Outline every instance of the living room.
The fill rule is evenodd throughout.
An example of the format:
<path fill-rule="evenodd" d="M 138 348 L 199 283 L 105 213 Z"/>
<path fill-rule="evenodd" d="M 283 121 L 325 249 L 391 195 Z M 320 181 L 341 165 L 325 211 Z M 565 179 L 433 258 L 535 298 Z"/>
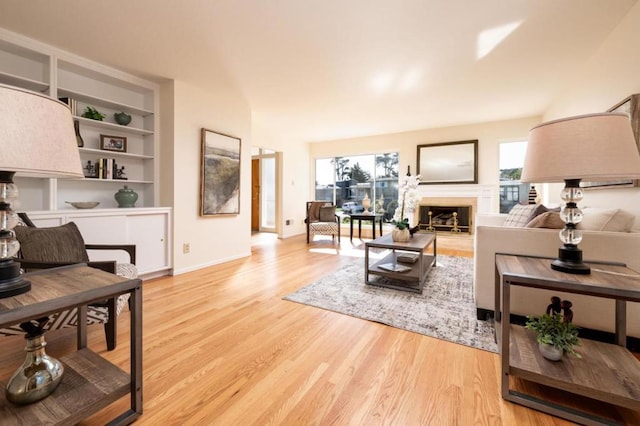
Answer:
<path fill-rule="evenodd" d="M 605 111 L 632 94 L 640 92 L 639 70 L 640 62 L 633 41 L 639 36 L 640 6 L 634 1 L 620 1 L 601 17 L 597 16 L 597 2 L 587 3 L 591 11 L 585 20 L 606 21 L 606 25 L 595 25 L 589 51 L 571 52 L 580 58 L 580 63 L 558 64 L 558 68 L 575 70 L 575 74 L 569 77 L 564 76 L 552 96 L 537 100 L 537 106 L 545 105 L 536 109 L 525 106 L 520 110 L 501 118 L 486 115 L 490 118 L 465 121 L 463 116 L 466 105 L 477 105 L 483 100 L 473 98 L 461 90 L 452 91 L 447 102 L 432 106 L 430 111 L 422 111 L 422 115 L 442 118 L 442 114 L 451 114 L 447 119 L 432 125 L 425 118 L 424 125 L 399 120 L 397 124 L 384 131 L 354 131 L 340 135 L 328 133 L 318 137 L 305 139 L 294 129 L 276 131 L 274 126 L 284 119 L 275 113 L 263 112 L 264 105 L 253 105 L 239 82 L 247 80 L 247 75 L 233 76 L 231 71 L 220 68 L 214 58 L 217 54 L 212 51 L 210 62 L 204 62 L 204 66 L 210 66 L 206 80 L 180 64 L 179 59 L 169 66 L 155 57 L 161 53 L 159 49 L 148 56 L 147 32 L 165 42 L 177 51 L 192 56 L 206 56 L 208 44 L 204 37 L 199 37 L 193 45 L 176 40 L 176 31 L 184 31 L 183 27 L 174 27 L 165 21 L 161 24 L 144 28 L 139 25 L 140 14 L 153 15 L 154 5 L 122 7 L 120 12 L 111 4 L 98 4 L 90 5 L 67 2 L 63 5 L 38 2 L 3 4 L 0 16 L 0 37 L 38 50 L 43 43 L 47 48 L 64 50 L 87 60 L 105 64 L 105 68 L 130 72 L 158 84 L 160 121 L 159 128 L 157 185 L 159 189 L 157 199 L 153 201 L 154 207 L 171 208 L 171 230 L 168 240 L 171 272 L 174 276 L 161 290 L 150 289 L 145 296 L 145 322 L 159 324 L 170 321 L 170 317 L 177 314 L 154 299 L 154 294 L 159 297 L 179 293 L 181 287 L 191 287 L 185 295 L 197 306 L 192 314 L 185 313 L 193 308 L 189 303 L 176 305 L 176 309 L 181 310 L 181 320 L 186 321 L 207 313 L 207 309 L 223 309 L 230 312 L 236 302 L 244 307 L 237 315 L 244 315 L 252 325 L 258 326 L 265 318 L 276 323 L 281 316 L 294 316 L 278 326 L 280 337 L 287 336 L 289 326 L 292 333 L 304 332 L 303 327 L 296 328 L 293 317 L 306 324 L 310 321 L 318 327 L 324 322 L 334 322 L 323 326 L 324 330 L 312 329 L 322 337 L 316 341 L 305 339 L 308 348 L 303 351 L 318 367 L 316 374 L 322 376 L 324 366 L 322 359 L 331 350 L 346 356 L 349 351 L 336 342 L 330 343 L 332 338 L 345 342 L 355 339 L 362 332 L 369 339 L 359 341 L 358 345 L 381 344 L 378 338 L 389 339 L 380 346 L 380 351 L 390 353 L 389 365 L 385 366 L 382 354 L 369 371 L 361 364 L 362 370 L 359 374 L 375 375 L 380 369 L 391 368 L 391 372 L 403 368 L 402 351 L 410 347 L 412 363 L 422 356 L 422 362 L 431 363 L 430 359 L 424 358 L 424 351 L 440 351 L 433 364 L 446 365 L 448 354 L 464 367 L 459 371 L 452 365 L 445 368 L 451 378 L 441 379 L 448 384 L 438 390 L 419 388 L 418 380 L 427 380 L 435 368 L 428 372 L 414 366 L 407 370 L 421 379 L 404 378 L 405 386 L 421 389 L 434 401 L 442 397 L 443 404 L 437 408 L 424 401 L 409 400 L 426 410 L 446 410 L 455 405 L 479 404 L 471 400 L 486 393 L 491 395 L 472 410 L 486 410 L 489 414 L 486 418 L 474 411 L 464 414 L 451 408 L 462 418 L 432 417 L 412 418 L 414 424 L 422 423 L 427 418 L 435 422 L 446 419 L 453 423 L 480 418 L 488 422 L 494 415 L 505 423 L 517 419 L 521 423 L 534 423 L 538 420 L 563 424 L 559 421 L 521 408 L 505 408 L 506 403 L 500 400 L 496 383 L 487 388 L 473 381 L 475 376 L 480 383 L 496 381 L 497 369 L 483 368 L 477 373 L 473 363 L 480 362 L 495 366 L 498 359 L 487 354 L 472 355 L 465 351 L 458 352 L 438 342 L 425 343 L 414 337 L 381 330 L 377 327 L 365 328 L 351 318 L 344 319 L 328 313 L 319 313 L 308 317 L 294 309 L 275 308 L 270 314 L 262 310 L 263 317 L 252 315 L 246 305 L 251 305 L 249 299 L 254 298 L 255 303 L 274 300 L 274 294 L 283 294 L 319 278 L 325 269 L 334 268 L 349 260 L 324 259 L 321 253 L 307 253 L 304 241 L 305 202 L 313 198 L 314 190 L 314 165 L 317 158 L 386 152 L 399 152 L 399 170 L 415 169 L 417 162 L 417 146 L 423 144 L 477 139 L 479 143 L 478 184 L 421 186 L 420 191 L 426 196 L 478 196 L 487 200 L 479 213 L 496 213 L 498 206 L 498 147 L 500 143 L 525 139 L 530 128 L 542 122 L 557 118 L 585 113 Z M 286 258 L 289 253 L 305 250 L 298 260 L 285 260 L 274 266 L 280 287 L 275 291 L 269 267 L 265 266 L 260 270 L 265 276 L 247 271 L 250 262 L 267 262 L 260 256 L 268 257 L 261 245 L 254 245 L 250 230 L 250 160 L 253 147 L 267 148 L 282 154 L 278 208 L 278 236 L 282 241 L 271 241 L 277 248 L 275 253 Z M 212 217 L 199 216 L 200 180 L 200 132 L 203 127 L 241 139 L 241 167 L 240 214 Z M 181 377 L 157 365 L 153 373 L 158 376 L 170 376 L 174 383 L 164 394 L 162 380 L 147 382 L 146 395 L 150 395 L 142 421 L 164 420 L 180 418 L 186 422 L 212 422 L 216 412 L 215 404 L 195 417 L 190 418 L 186 411 L 196 411 L 200 408 L 197 403 L 185 403 L 184 408 L 177 404 L 171 406 L 174 411 L 185 411 L 173 417 L 161 406 L 178 397 L 181 391 L 199 379 L 193 377 L 179 384 Z M 298 387 L 313 386 L 314 375 L 310 378 L 300 374 L 297 381 L 287 381 L 282 376 L 288 371 L 286 363 L 277 362 L 277 370 L 269 374 L 260 369 L 259 378 L 250 377 L 255 390 L 243 394 L 242 408 L 228 401 L 221 410 L 229 410 L 227 419 L 239 421 L 243 415 L 232 413 L 259 403 L 262 395 L 276 390 L 293 395 Z M 384 395 L 378 394 L 371 397 L 377 401 L 368 401 L 365 397 L 350 400 L 345 396 L 349 393 L 366 393 L 369 383 L 360 387 L 354 382 L 348 385 L 341 381 L 340 385 L 344 387 L 340 402 L 349 409 L 331 412 L 339 422 L 349 423 L 349 417 L 356 423 L 372 419 L 376 404 L 384 405 Z M 589 192 L 587 197 L 589 205 L 602 207 L 615 206 L 640 216 L 640 191 L 636 187 Z M 242 355 L 242 350 L 249 352 L 248 343 L 232 339 L 232 334 L 221 333 L 215 338 L 199 332 L 197 336 L 216 350 L 221 350 L 226 338 L 230 345 L 239 347 L 227 356 L 237 356 L 237 367 L 242 370 L 243 362 L 259 364 L 261 358 Z M 155 351 L 169 357 L 172 352 L 170 339 L 162 336 L 162 326 L 154 324 L 153 340 L 145 340 L 145 351 L 151 352 L 146 357 L 158 364 L 162 363 L 159 356 L 150 354 Z M 520 98 L 519 84 L 523 95 L 535 91 L 535 80 L 510 85 L 512 92 L 508 96 L 501 91 L 501 97 L 494 99 L 487 95 L 484 99 L 491 99 L 491 104 L 522 105 L 514 99 Z M 228 299 L 221 306 L 212 301 L 197 302 L 199 285 L 203 281 L 224 286 L 227 290 L 207 297 L 223 296 Z M 175 10 L 176 17 L 193 23 L 193 29 L 196 33 L 209 24 L 203 13 L 200 17 L 185 16 L 191 9 L 185 6 L 184 10 Z M 500 82 L 485 80 L 487 71 L 480 66 L 476 77 L 467 74 L 459 78 L 468 79 L 464 84 L 487 85 L 488 92 Z M 559 203 L 559 185 L 548 185 L 539 188 L 544 200 L 552 204 Z M 225 379 L 238 385 L 230 388 L 237 389 L 245 378 L 252 375 L 251 371 L 243 370 L 247 375 L 231 368 Z M 101 29 L 102 19 L 110 23 L 109 27 L 122 26 L 136 30 L 119 38 L 119 31 L 113 31 L 105 35 Z M 553 80 L 556 70 L 548 63 L 536 70 L 541 80 Z M 313 398 L 324 401 L 333 386 L 332 381 L 326 381 L 323 389 L 311 391 Z M 261 17 L 248 13 L 237 20 L 246 20 L 241 27 L 252 24 L 261 29 Z M 255 282 L 264 282 L 264 294 L 251 292 L 245 279 Z M 100 345 L 104 344 L 100 329 L 91 329 L 90 342 Z M 234 37 L 233 24 L 228 24 L 219 29 L 218 37 Z M 526 56 L 530 51 L 524 50 L 518 55 L 503 59 L 503 67 L 507 70 L 510 63 L 521 61 L 519 55 Z M 135 57 L 144 49 L 147 68 L 137 70 L 138 62 Z M 301 87 L 278 93 L 269 93 L 274 97 L 292 98 L 291 92 L 302 91 Z M 231 315 L 223 317 L 213 317 L 221 323 L 235 324 L 240 319 Z M 172 323 L 172 328 L 179 333 L 191 334 L 188 325 Z M 349 374 L 349 366 L 345 364 L 331 371 L 336 375 Z M 81 41 L 79 34 L 90 34 L 96 31 L 95 42 Z M 279 418 L 281 423 L 305 423 L 303 418 Z M 278 65 L 292 68 L 297 60 L 304 61 L 304 56 Z M 127 342 L 126 323 L 121 324 L 121 341 Z M 544 40 L 540 44 L 553 51 L 554 40 Z M 380 102 L 374 97 L 362 100 L 356 107 L 361 107 L 368 102 Z M 249 53 L 263 59 L 267 53 L 250 49 Z M 357 403 L 370 408 L 366 415 L 358 410 Z M 314 121 L 304 121 L 299 126 L 317 127 Z M 180 341 L 183 348 L 195 343 L 190 339 Z M 568 2 L 567 8 L 580 8 L 579 2 Z M 461 391 L 467 385 L 476 390 L 471 394 Z M 384 384 L 394 380 L 392 374 L 382 378 Z M 271 331 L 261 328 L 261 336 L 266 339 Z M 325 103 L 323 98 L 312 98 L 310 102 Z M 402 110 L 401 103 L 396 100 L 392 107 Z M 313 349 L 321 351 L 323 355 L 311 356 Z M 220 359 L 210 359 L 212 370 Z M 267 351 L 273 349 L 275 357 L 278 349 L 274 347 L 262 347 Z M 207 394 L 207 387 L 203 384 L 198 391 Z M 337 252 L 334 246 L 322 246 L 329 251 Z M 304 271 L 301 277 L 296 277 L 294 270 Z M 154 417 L 154 413 L 165 413 L 167 417 Z M 510 77 L 504 75 L 504 84 L 508 86 Z M 265 364 L 269 364 L 269 354 L 264 353 Z M 311 262 L 319 269 L 314 271 L 307 264 Z M 181 360 L 185 363 L 194 362 L 186 356 Z M 554 7 L 546 4 L 543 9 L 547 12 Z M 292 219 L 292 225 L 285 225 L 285 219 Z M 347 113 L 332 105 L 339 112 L 348 117 Z M 68 338 L 61 337 L 69 349 Z M 568 12 L 558 5 L 565 17 Z M 211 394 L 202 401 L 216 398 Z M 52 25 L 52 21 L 69 25 Z M 200 346 L 195 352 L 208 350 Z M 136 8 L 128 14 L 127 7 Z M 361 114 L 366 114 L 366 108 L 361 108 Z M 396 352 L 396 342 L 402 350 Z M 237 292 L 228 290 L 235 285 Z M 589 26 L 583 23 L 586 34 Z M 392 416 L 392 409 L 384 415 Z M 415 353 L 417 346 L 423 352 Z M 218 387 L 215 392 L 225 393 Z M 475 361 L 468 361 L 468 357 L 474 357 Z M 209 370 L 205 369 L 201 374 L 206 375 Z M 68 29 L 77 24 L 76 30 Z M 301 248 L 290 246 L 298 243 Z M 220 279 L 210 277 L 219 274 Z M 250 341 L 246 334 L 241 336 Z M 570 40 L 571 34 L 564 34 Z M 296 342 L 296 350 L 301 350 Z M 297 356 L 289 352 L 287 356 Z M 292 405 L 296 402 L 287 399 Z M 454 394 L 445 396 L 446 392 Z M 189 249 L 185 251 L 185 243 Z"/>

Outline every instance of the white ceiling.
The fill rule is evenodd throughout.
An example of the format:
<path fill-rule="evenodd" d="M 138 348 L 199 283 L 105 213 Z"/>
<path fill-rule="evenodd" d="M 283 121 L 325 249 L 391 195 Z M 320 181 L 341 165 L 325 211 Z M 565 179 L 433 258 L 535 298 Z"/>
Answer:
<path fill-rule="evenodd" d="M 638 0 L 207 0 L 122 0 L 100 1 L 68 0 L 0 0 L 0 26 L 89 58 L 148 77 L 178 79 L 206 87 L 212 76 L 227 78 L 244 94 L 259 128 L 278 137 L 303 141 L 316 141 L 528 116 L 541 114 Z M 484 31 L 508 28 L 513 30 L 486 56 L 478 58 L 478 41 Z"/>

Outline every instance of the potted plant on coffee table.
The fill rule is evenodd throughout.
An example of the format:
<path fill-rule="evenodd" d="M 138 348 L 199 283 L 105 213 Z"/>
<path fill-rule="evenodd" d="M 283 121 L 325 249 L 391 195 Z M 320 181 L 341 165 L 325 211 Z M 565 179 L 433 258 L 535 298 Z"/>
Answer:
<path fill-rule="evenodd" d="M 574 346 L 581 345 L 578 336 L 578 329 L 574 324 L 564 321 L 564 317 L 560 314 L 551 315 L 545 314 L 539 317 L 528 316 L 525 328 L 535 332 L 540 351 L 545 358 L 553 361 L 557 361 L 561 359 L 564 352 L 575 356 L 581 359 L 581 355 L 574 350 Z"/>

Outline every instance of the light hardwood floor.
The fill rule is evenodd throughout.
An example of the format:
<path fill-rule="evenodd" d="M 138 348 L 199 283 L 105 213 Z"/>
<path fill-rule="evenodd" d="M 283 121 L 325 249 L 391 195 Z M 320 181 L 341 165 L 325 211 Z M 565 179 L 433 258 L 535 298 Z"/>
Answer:
<path fill-rule="evenodd" d="M 413 425 L 567 425 L 564 421 L 502 400 L 499 391 L 499 359 L 498 355 L 316 308 L 282 300 L 284 296 L 345 264 L 358 261 L 364 256 L 362 240 L 344 238 L 339 249 L 328 238 L 307 245 L 303 236 L 278 241 L 269 235 L 257 234 L 250 257 L 174 277 L 165 277 L 144 282 L 144 415 L 135 423 L 143 425 L 189 425 L 193 424 L 246 425 L 260 424 Z M 128 311 L 119 317 L 119 342 L 116 351 L 107 352 L 101 326 L 90 326 L 89 346 L 128 371 Z M 0 348 L 0 377 L 7 377 L 22 361 L 22 337 L 3 338 Z M 74 349 L 74 330 L 62 330 L 48 335 L 48 352 L 55 356 Z M 124 399 L 87 420 L 85 424 L 104 424 L 127 406 L 128 400 Z M 469 251 L 443 248 L 441 254 L 472 256 Z"/>

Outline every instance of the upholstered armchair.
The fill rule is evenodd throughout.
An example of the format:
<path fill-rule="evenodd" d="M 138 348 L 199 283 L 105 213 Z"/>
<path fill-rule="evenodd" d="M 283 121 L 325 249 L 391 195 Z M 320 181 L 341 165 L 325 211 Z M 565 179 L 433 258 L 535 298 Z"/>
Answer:
<path fill-rule="evenodd" d="M 338 239 L 338 243 L 340 243 L 340 220 L 335 211 L 336 207 L 331 202 L 323 201 L 311 201 L 306 203 L 306 212 L 307 212 L 305 220 L 307 233 L 307 243 L 309 244 L 315 235 L 331 235 L 333 240 L 337 234 Z"/>
<path fill-rule="evenodd" d="M 78 263 L 85 263 L 90 266 L 131 279 L 137 278 L 138 274 L 135 264 L 136 256 L 135 245 L 119 245 L 85 244 L 81 234 L 76 225 L 72 222 L 60 226 L 45 228 L 37 228 L 25 213 L 19 213 L 21 224 L 15 227 L 14 231 L 21 246 L 18 261 L 25 272 L 62 266 Z M 124 294 L 115 299 L 111 299 L 89 305 L 87 316 L 87 324 L 103 323 L 105 331 L 108 351 L 115 349 L 117 341 L 117 317 L 127 304 L 130 294 Z M 52 314 L 44 327 L 44 331 L 77 326 L 77 308 Z M 129 255 L 130 263 L 118 263 L 114 261 L 90 261 L 87 250 L 96 250 L 125 251 Z M 7 328 L 0 329 L 0 335 L 24 334 L 23 330 L 17 324 Z"/>

